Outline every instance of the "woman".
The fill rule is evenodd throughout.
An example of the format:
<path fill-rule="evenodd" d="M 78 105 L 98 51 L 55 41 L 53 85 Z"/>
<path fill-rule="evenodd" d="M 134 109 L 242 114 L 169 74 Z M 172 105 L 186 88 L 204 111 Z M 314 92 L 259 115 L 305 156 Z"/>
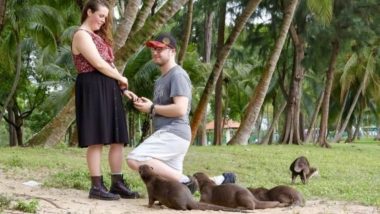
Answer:
<path fill-rule="evenodd" d="M 72 52 L 74 61 L 78 74 L 76 81 L 76 118 L 78 133 L 79 148 L 87 148 L 86 158 L 92 184 L 89 194 L 89 198 L 108 200 L 116 200 L 120 198 L 138 198 L 138 193 L 132 191 L 125 185 L 122 174 L 123 151 L 124 147 L 128 142 L 127 126 L 121 98 L 121 89 L 128 98 L 133 100 L 137 100 L 137 96 L 132 92 L 125 89 L 128 87 L 128 80 L 118 72 L 113 63 L 114 58 L 112 47 L 111 23 L 112 19 L 109 14 L 109 6 L 107 2 L 103 0 L 89 0 L 82 10 L 81 25 L 73 35 L 72 48 Z M 112 184 L 109 192 L 104 185 L 101 169 L 101 158 L 103 145 L 110 145 L 108 157 L 111 171 L 111 178 Z"/>

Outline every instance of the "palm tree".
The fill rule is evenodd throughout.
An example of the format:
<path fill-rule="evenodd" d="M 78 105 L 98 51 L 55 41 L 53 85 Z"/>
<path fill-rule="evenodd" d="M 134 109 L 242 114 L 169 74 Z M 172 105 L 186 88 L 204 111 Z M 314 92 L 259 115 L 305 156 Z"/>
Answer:
<path fill-rule="evenodd" d="M 358 60 L 358 57 L 356 53 L 353 54 L 349 60 L 347 65 L 345 68 L 344 73 L 352 71 L 357 72 L 358 77 L 361 77 L 360 84 L 358 89 L 355 95 L 348 112 L 346 118 L 334 139 L 334 141 L 338 141 L 341 137 L 348 124 L 352 114 L 361 95 L 365 94 L 365 91 L 368 85 L 370 80 L 374 77 L 375 68 L 374 49 L 366 49 L 364 53 L 365 60 Z M 347 75 L 342 75 L 345 76 Z"/>
<path fill-rule="evenodd" d="M 42 48 L 42 52 L 49 54 L 55 51 L 58 43 L 55 32 L 61 28 L 62 20 L 56 15 L 58 11 L 53 8 L 45 5 L 37 5 L 30 2 L 9 1 L 8 8 L 7 7 L 9 19 L 5 26 L 8 30 L 1 45 L 1 51 L 4 58 L 4 66 L 6 69 L 15 73 L 15 78 L 11 89 L 6 98 L 0 113 L 0 121 L 5 110 L 8 106 L 9 102 L 13 99 L 19 84 L 20 76 L 24 63 L 27 66 L 31 66 L 29 61 L 23 62 L 22 55 L 28 52 L 27 47 L 30 47 L 29 43 L 34 43 L 38 48 Z"/>
<path fill-rule="evenodd" d="M 235 25 L 230 34 L 230 35 L 218 55 L 212 71 L 210 75 L 204 90 L 201 97 L 200 101 L 196 109 L 191 122 L 192 138 L 191 142 L 193 142 L 205 111 L 213 89 L 217 80 L 218 79 L 224 64 L 228 56 L 232 46 L 237 39 L 240 33 L 248 20 L 252 14 L 255 10 L 257 6 L 262 0 L 250 0 L 240 15 L 235 22 Z"/>
<path fill-rule="evenodd" d="M 269 85 L 278 60 L 285 42 L 286 37 L 296 9 L 297 8 L 298 0 L 291 0 L 284 11 L 284 16 L 281 28 L 280 29 L 280 33 L 277 39 L 269 60 L 268 60 L 261 78 L 254 91 L 250 99 L 249 103 L 242 121 L 239 128 L 236 133 L 233 137 L 228 143 L 229 145 L 238 144 L 247 144 L 249 137 L 251 133 L 251 128 L 255 123 L 259 113 L 265 97 Z"/>

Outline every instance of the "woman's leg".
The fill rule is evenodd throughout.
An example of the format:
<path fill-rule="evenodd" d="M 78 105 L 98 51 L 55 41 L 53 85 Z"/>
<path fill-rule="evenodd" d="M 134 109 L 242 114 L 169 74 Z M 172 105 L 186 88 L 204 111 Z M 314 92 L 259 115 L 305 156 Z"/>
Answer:
<path fill-rule="evenodd" d="M 104 200 L 117 200 L 121 197 L 120 196 L 112 193 L 109 193 L 107 189 L 104 185 L 103 178 L 101 170 L 101 166 L 102 150 L 103 145 L 92 145 L 87 148 L 87 162 L 89 171 L 91 178 L 91 188 L 89 194 L 89 198 Z"/>
<path fill-rule="evenodd" d="M 101 168 L 101 161 L 102 149 L 103 145 L 92 145 L 87 148 L 87 156 L 86 154 L 88 168 L 89 170 L 90 176 L 100 176 L 102 175 Z"/>
<path fill-rule="evenodd" d="M 130 199 L 135 198 L 139 198 L 139 194 L 136 192 L 130 190 L 128 186 L 125 182 L 123 178 L 122 171 L 122 167 L 124 156 L 123 158 L 124 145 L 122 144 L 111 144 L 110 147 L 109 154 L 108 159 L 109 157 L 109 163 L 112 175 L 111 176 L 111 181 L 112 183 L 110 188 L 110 192 L 115 194 L 119 194 L 122 198 L 128 198 Z"/>
<path fill-rule="evenodd" d="M 117 174 L 117 173 L 121 174 L 122 172 L 122 166 L 124 157 L 124 145 L 122 144 L 111 144 L 110 147 L 108 156 L 110 168 L 112 174 Z"/>

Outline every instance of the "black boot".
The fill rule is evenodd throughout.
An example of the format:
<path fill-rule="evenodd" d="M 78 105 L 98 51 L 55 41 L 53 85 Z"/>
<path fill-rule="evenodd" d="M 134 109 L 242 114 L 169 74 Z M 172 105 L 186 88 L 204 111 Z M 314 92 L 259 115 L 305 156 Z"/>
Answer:
<path fill-rule="evenodd" d="M 89 198 L 95 199 L 106 200 L 116 200 L 120 199 L 120 197 L 119 195 L 108 192 L 107 188 L 104 185 L 103 180 L 103 176 L 91 176 L 91 181 L 92 185 L 89 194 Z"/>
<path fill-rule="evenodd" d="M 114 174 L 116 175 L 111 175 L 111 179 L 112 183 L 111 185 L 110 192 L 116 194 L 120 195 L 121 198 L 133 199 L 138 198 L 140 197 L 138 193 L 139 192 L 135 192 L 131 191 L 124 181 L 123 179 L 123 175 L 121 174 Z"/>

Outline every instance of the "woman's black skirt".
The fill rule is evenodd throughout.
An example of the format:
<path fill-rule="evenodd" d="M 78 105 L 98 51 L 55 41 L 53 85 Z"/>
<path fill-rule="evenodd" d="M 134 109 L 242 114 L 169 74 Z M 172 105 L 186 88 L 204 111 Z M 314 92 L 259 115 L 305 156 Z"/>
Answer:
<path fill-rule="evenodd" d="M 115 143 L 121 143 L 125 145 L 128 143 L 128 131 L 126 121 L 125 112 L 123 108 L 122 97 L 117 81 L 97 71 L 78 74 L 75 87 L 76 91 L 76 121 L 78 132 L 78 139 L 79 147 L 86 147 L 97 144 L 101 144 L 105 145 Z"/>

